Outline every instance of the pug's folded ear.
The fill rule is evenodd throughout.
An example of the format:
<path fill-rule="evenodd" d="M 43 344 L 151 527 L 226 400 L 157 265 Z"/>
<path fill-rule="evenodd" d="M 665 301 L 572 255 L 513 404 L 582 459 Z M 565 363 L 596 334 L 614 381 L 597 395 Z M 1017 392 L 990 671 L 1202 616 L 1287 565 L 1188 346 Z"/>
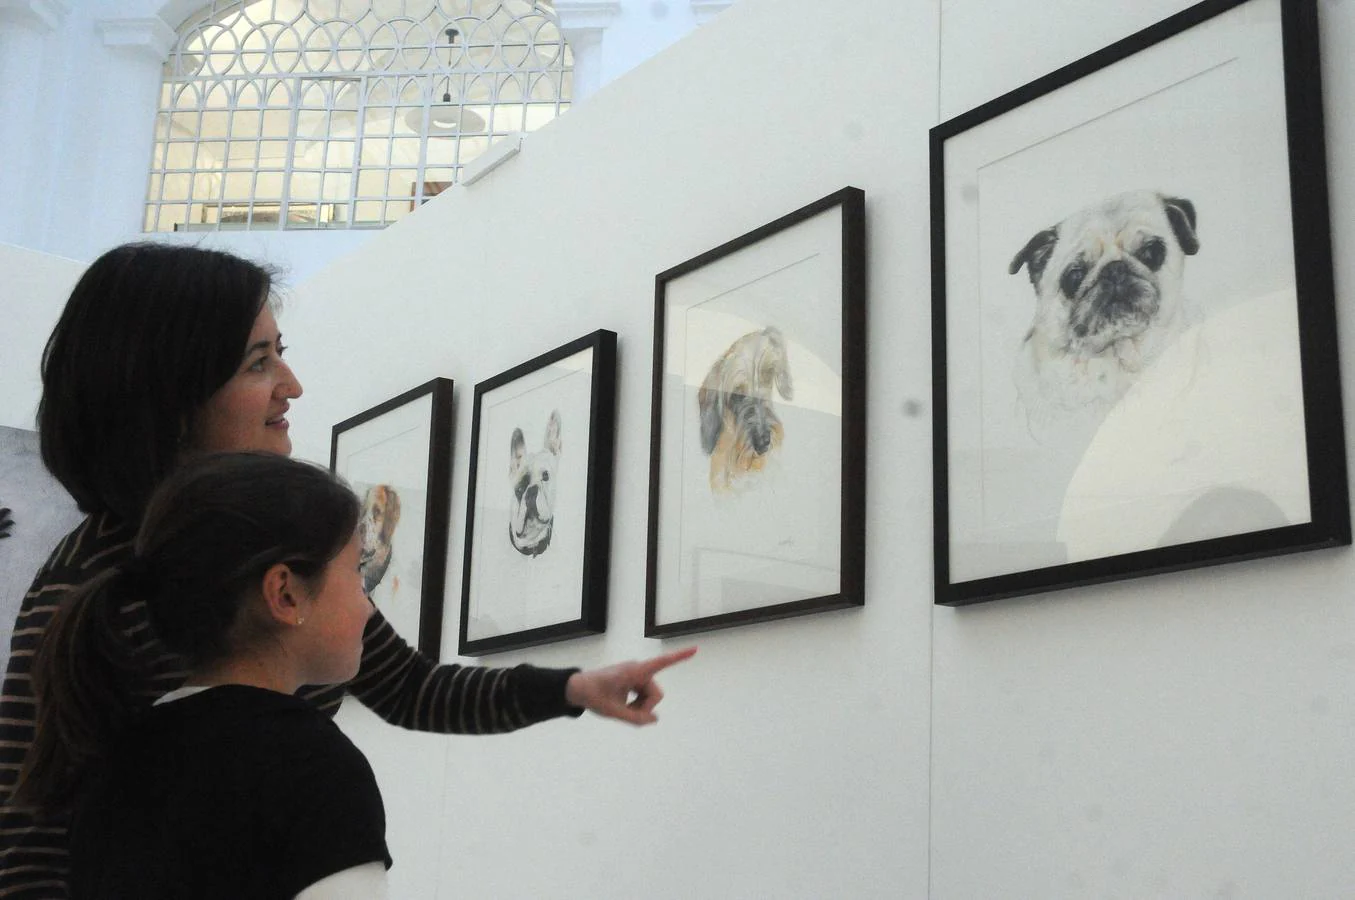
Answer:
<path fill-rule="evenodd" d="M 1177 239 L 1185 255 L 1194 255 L 1199 251 L 1200 245 L 1197 234 L 1197 221 L 1195 207 L 1189 199 L 1165 196 L 1161 198 L 1170 224 Z"/>
<path fill-rule="evenodd" d="M 1047 228 L 1034 235 L 1012 260 L 1008 270 L 1009 274 L 1016 274 L 1022 266 L 1026 266 L 1031 283 L 1038 288 L 1038 284 L 1058 239 L 1058 228 Z"/>

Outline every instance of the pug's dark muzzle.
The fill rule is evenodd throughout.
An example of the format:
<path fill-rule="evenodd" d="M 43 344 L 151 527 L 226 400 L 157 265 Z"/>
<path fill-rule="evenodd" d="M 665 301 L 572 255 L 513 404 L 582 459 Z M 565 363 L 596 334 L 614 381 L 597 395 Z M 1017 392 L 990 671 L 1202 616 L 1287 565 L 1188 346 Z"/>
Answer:
<path fill-rule="evenodd" d="M 1117 260 L 1104 266 L 1095 281 L 1074 308 L 1070 321 L 1071 349 L 1081 354 L 1096 355 L 1117 341 L 1136 336 L 1146 330 L 1152 323 L 1160 308 L 1158 287 L 1151 279 L 1137 273 L 1125 262 Z"/>

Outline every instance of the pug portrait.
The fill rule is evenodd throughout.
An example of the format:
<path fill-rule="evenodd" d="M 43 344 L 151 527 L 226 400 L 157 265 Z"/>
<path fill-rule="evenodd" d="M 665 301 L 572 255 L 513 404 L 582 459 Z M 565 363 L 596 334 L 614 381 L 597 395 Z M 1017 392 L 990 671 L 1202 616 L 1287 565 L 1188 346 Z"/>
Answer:
<path fill-rule="evenodd" d="M 1017 389 L 1031 425 L 1076 415 L 1105 413 L 1193 321 L 1182 286 L 1185 258 L 1199 252 L 1196 209 L 1190 200 L 1143 189 L 1117 195 L 1084 208 L 1030 238 L 1011 261 L 1007 271 L 1014 276 L 1024 267 L 1036 297 L 1033 321 L 1019 348 L 1014 372 Z"/>
<path fill-rule="evenodd" d="M 535 559 L 548 549 L 552 537 L 559 458 L 562 450 L 560 413 L 556 409 L 549 416 L 541 449 L 528 454 L 522 428 L 515 428 L 511 436 L 510 457 L 510 483 L 512 494 L 510 506 L 509 537 L 513 547 L 521 554 Z"/>
<path fill-rule="evenodd" d="M 784 427 L 774 407 L 774 393 L 787 400 L 792 399 L 793 389 L 785 341 L 779 329 L 770 326 L 745 335 L 735 341 L 710 368 L 697 394 L 702 450 L 710 457 L 709 482 L 712 491 L 718 493 L 730 490 L 741 480 L 763 469 L 769 456 L 779 449 L 784 439 Z"/>
<path fill-rule="evenodd" d="M 391 561 L 395 531 L 399 523 L 401 510 L 399 495 L 394 488 L 388 485 L 376 485 L 365 491 L 359 522 L 359 538 L 361 546 L 359 561 L 359 567 L 363 580 L 364 591 L 370 596 L 383 579 Z"/>

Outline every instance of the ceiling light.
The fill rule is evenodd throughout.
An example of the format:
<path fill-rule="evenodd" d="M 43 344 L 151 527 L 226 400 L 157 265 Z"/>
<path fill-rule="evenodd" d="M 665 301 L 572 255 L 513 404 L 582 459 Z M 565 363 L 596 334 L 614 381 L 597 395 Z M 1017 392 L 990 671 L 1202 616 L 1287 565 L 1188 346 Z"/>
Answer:
<path fill-rule="evenodd" d="M 475 112 L 453 102 L 449 93 L 444 93 L 441 102 L 430 106 L 428 112 L 428 123 L 426 133 L 431 137 L 445 137 L 463 134 L 475 134 L 484 132 L 486 125 L 485 119 Z M 416 134 L 424 133 L 424 110 L 420 108 L 412 108 L 404 115 L 405 124 Z"/>

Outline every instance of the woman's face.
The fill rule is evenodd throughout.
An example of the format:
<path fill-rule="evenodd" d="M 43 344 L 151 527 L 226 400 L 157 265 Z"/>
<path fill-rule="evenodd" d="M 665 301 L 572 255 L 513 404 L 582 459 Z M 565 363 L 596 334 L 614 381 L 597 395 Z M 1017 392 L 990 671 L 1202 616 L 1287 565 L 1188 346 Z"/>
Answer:
<path fill-rule="evenodd" d="M 241 363 L 233 376 L 209 398 L 198 415 L 191 438 L 192 449 L 204 452 L 235 451 L 265 451 L 289 456 L 292 448 L 286 415 L 290 400 L 301 396 L 303 388 L 281 356 L 285 348 L 272 311 L 266 303 L 254 322 Z"/>

